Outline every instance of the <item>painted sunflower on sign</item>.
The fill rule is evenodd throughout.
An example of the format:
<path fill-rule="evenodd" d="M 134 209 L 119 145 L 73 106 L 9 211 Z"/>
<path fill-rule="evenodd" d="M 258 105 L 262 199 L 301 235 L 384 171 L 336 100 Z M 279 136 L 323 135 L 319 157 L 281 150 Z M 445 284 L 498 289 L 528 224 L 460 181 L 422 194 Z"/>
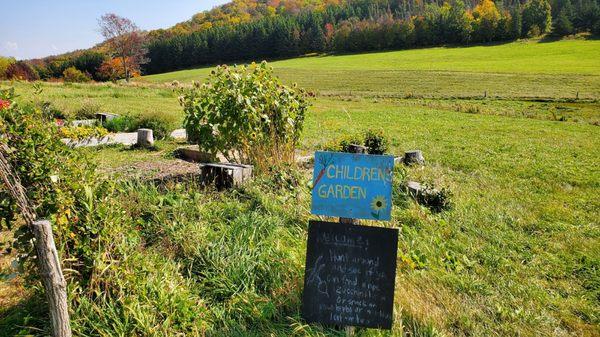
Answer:
<path fill-rule="evenodd" d="M 377 196 L 371 200 L 371 209 L 374 211 L 371 213 L 375 219 L 379 219 L 380 213 L 380 212 L 388 207 L 386 198 L 383 196 Z"/>

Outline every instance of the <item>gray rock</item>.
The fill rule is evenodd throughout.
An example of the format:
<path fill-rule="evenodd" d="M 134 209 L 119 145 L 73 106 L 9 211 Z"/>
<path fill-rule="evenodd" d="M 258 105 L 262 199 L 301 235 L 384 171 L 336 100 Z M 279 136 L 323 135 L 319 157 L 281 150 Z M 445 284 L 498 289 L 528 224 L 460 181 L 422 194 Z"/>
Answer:
<path fill-rule="evenodd" d="M 187 139 L 187 134 L 185 129 L 176 129 L 178 130 L 174 130 L 170 135 L 172 138 L 177 139 Z"/>

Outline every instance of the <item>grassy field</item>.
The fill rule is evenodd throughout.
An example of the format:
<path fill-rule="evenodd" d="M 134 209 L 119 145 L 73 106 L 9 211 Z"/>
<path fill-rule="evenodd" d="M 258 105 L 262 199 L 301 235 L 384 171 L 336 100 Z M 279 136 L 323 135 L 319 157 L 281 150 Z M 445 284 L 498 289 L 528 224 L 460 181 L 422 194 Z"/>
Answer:
<path fill-rule="evenodd" d="M 427 182 L 452 190 L 453 209 L 436 214 L 400 195 L 395 202 L 392 222 L 380 225 L 401 228 L 396 292 L 395 329 L 389 333 L 359 329 L 358 336 L 401 336 L 403 331 L 413 336 L 600 336 L 600 127 L 600 86 L 599 41 L 574 41 L 546 43 L 515 43 L 486 47 L 429 49 L 353 56 L 306 58 L 273 63 L 284 79 L 307 84 L 319 92 L 307 117 L 300 148 L 312 152 L 339 137 L 373 128 L 383 130 L 391 142 L 390 153 L 401 154 L 406 150 L 422 149 L 428 165 L 409 168 L 397 178 Z M 183 323 L 187 318 L 213 335 L 338 336 L 340 331 L 305 326 L 298 315 L 310 198 L 305 188 L 311 173 L 304 170 L 300 183 L 291 191 L 274 182 L 261 182 L 236 192 L 217 194 L 179 185 L 156 189 L 147 185 L 122 188 L 98 207 L 116 233 L 106 241 L 120 242 L 129 237 L 125 275 L 142 274 L 143 291 L 132 287 L 133 278 L 121 276 L 114 265 L 106 272 L 121 292 L 123 303 L 80 303 L 75 313 L 77 327 L 90 336 L 96 328 L 122 335 L 182 331 L 194 331 Z M 138 114 L 159 113 L 182 117 L 173 88 L 160 85 L 74 85 L 44 84 L 38 97 L 28 83 L 13 83 L 22 99 L 50 101 L 58 107 L 74 114 L 85 104 L 97 104 L 109 112 Z M 143 161 L 169 160 L 176 143 L 165 141 L 153 152 L 115 147 L 87 150 L 105 167 L 113 168 Z M 3 324 L 29 325 L 19 315 L 35 321 L 33 308 L 0 299 L 8 308 L 0 311 L 0 337 Z M 208 70 L 202 69 L 146 77 L 141 80 L 160 82 L 203 78 Z M 481 83 L 496 87 L 503 97 L 473 97 L 484 89 Z M 566 101 L 580 86 L 588 101 Z M 422 97 L 406 98 L 406 86 Z M 546 102 L 525 99 L 543 96 L 551 99 Z M 171 294 L 160 289 L 168 282 Z M 405 62 L 421 62 L 412 69 Z M 199 264 L 209 269 L 198 273 Z"/>
<path fill-rule="evenodd" d="M 566 40 L 549 43 L 534 41 L 509 43 L 500 45 L 450 48 L 433 48 L 355 55 L 309 57 L 280 61 L 271 64 L 279 76 L 286 82 L 295 82 L 304 87 L 329 95 L 359 93 L 364 95 L 402 97 L 418 96 L 433 97 L 482 97 L 486 91 L 489 96 L 528 98 L 534 97 L 573 98 L 579 93 L 580 98 L 600 98 L 600 45 L 600 41 Z M 202 81 L 208 74 L 211 68 L 204 68 L 147 76 L 139 80 L 157 83 L 170 82 L 176 80 L 181 82 Z"/>

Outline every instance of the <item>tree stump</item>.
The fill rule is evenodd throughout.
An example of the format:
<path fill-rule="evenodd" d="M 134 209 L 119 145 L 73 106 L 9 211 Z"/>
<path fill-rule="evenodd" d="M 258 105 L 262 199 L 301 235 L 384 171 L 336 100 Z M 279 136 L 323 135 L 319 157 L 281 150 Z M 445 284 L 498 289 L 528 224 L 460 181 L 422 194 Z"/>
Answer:
<path fill-rule="evenodd" d="M 411 150 L 413 151 L 409 151 L 405 152 L 404 159 L 404 164 L 406 165 L 417 164 L 421 165 L 425 164 L 425 160 L 423 155 L 421 151 L 419 150 Z"/>
<path fill-rule="evenodd" d="M 146 148 L 154 146 L 154 143 L 153 130 L 149 129 L 139 129 L 137 132 L 137 145 L 140 147 Z"/>
<path fill-rule="evenodd" d="M 355 144 L 350 144 L 348 148 L 348 152 L 352 153 L 365 154 L 367 153 L 367 147 L 361 145 Z"/>

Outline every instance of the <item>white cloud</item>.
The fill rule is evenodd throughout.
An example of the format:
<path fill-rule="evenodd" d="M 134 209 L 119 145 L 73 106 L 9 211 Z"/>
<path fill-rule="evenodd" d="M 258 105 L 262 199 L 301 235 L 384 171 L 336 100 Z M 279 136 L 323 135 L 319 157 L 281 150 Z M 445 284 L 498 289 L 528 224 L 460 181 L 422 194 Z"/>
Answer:
<path fill-rule="evenodd" d="M 5 48 L 10 51 L 17 51 L 19 48 L 17 43 L 15 42 L 14 42 L 9 41 L 5 42 Z"/>
<path fill-rule="evenodd" d="M 51 49 L 56 52 L 57 50 L 58 52 L 58 47 L 54 44 L 51 44 Z"/>

